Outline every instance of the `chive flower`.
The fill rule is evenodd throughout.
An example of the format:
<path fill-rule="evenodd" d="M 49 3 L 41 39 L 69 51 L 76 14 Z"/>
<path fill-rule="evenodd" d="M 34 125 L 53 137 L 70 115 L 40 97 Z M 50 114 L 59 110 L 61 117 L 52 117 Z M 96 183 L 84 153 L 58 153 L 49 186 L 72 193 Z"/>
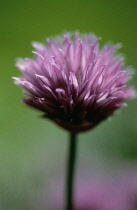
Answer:
<path fill-rule="evenodd" d="M 85 35 L 80 35 L 77 33 L 72 34 L 65 34 L 63 37 L 54 39 L 48 39 L 46 45 L 34 42 L 33 44 L 35 57 L 34 59 L 27 58 L 18 60 L 17 66 L 24 76 L 18 78 L 14 78 L 17 84 L 23 88 L 27 97 L 23 101 L 27 105 L 43 112 L 43 116 L 55 122 L 55 123 L 73 133 L 78 133 L 92 128 L 110 116 L 115 113 L 115 111 L 125 105 L 124 101 L 135 97 L 135 92 L 132 87 L 127 87 L 127 81 L 131 78 L 132 72 L 131 68 L 124 68 L 124 57 L 115 54 L 120 45 L 114 45 L 107 44 L 101 50 L 99 47 L 99 41 L 100 39 L 91 34 Z"/>

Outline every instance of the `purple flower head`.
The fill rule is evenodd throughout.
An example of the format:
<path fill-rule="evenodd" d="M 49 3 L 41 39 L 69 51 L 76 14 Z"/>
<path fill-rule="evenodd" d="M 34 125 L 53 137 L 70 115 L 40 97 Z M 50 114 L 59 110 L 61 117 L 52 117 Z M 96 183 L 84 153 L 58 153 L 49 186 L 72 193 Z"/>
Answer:
<path fill-rule="evenodd" d="M 34 49 L 35 59 L 27 59 L 17 61 L 17 66 L 23 74 L 23 77 L 19 78 L 14 78 L 17 84 L 21 86 L 25 89 L 25 93 L 28 97 L 24 99 L 24 103 L 43 112 L 45 118 L 48 118 L 52 120 L 62 127 L 72 132 L 78 133 L 92 128 L 112 114 L 121 107 L 125 106 L 124 100 L 133 98 L 135 95 L 135 91 L 131 88 L 126 86 L 127 81 L 131 78 L 131 69 L 125 68 L 123 62 L 123 58 L 115 55 L 115 53 L 119 47 L 118 45 L 112 46 L 107 44 L 101 51 L 99 48 L 99 39 L 90 34 L 81 36 L 77 33 L 73 34 L 66 34 L 62 39 L 47 40 L 47 45 L 45 46 L 39 43 L 33 43 Z"/>

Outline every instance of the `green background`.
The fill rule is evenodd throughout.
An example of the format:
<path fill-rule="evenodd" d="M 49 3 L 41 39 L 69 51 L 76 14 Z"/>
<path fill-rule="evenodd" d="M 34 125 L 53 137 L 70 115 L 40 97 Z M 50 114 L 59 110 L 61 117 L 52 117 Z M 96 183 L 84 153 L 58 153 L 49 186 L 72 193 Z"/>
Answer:
<path fill-rule="evenodd" d="M 22 1 L 0 0 L 0 97 L 0 209 L 5 210 L 47 210 L 49 201 L 47 188 L 50 187 L 50 182 L 55 181 L 59 176 L 63 183 L 65 174 L 68 139 L 67 141 L 68 134 L 47 120 L 44 120 L 39 117 L 40 113 L 26 107 L 21 100 L 23 96 L 21 89 L 13 84 L 11 77 L 21 75 L 15 66 L 16 58 L 21 57 L 32 57 L 32 51 L 31 42 L 34 41 L 44 42 L 46 38 L 60 34 L 66 31 L 73 31 L 77 30 L 83 33 L 94 32 L 97 36 L 102 37 L 102 44 L 108 41 L 118 42 L 123 43 L 123 47 L 120 51 L 126 55 L 126 64 L 132 66 L 137 70 L 137 1 L 119 0 L 112 1 L 106 0 L 83 0 L 75 1 L 51 0 L 47 1 L 27 0 Z M 81 172 L 84 166 L 84 171 L 107 170 L 111 172 L 126 164 L 136 165 L 137 155 L 137 100 L 128 101 L 128 107 L 122 109 L 119 115 L 112 117 L 112 120 L 107 120 L 92 131 L 79 135 L 78 161 L 77 174 Z M 137 75 L 135 70 L 134 78 L 131 83 L 137 88 Z M 39 199 L 41 196 L 45 201 L 45 206 L 41 206 Z"/>

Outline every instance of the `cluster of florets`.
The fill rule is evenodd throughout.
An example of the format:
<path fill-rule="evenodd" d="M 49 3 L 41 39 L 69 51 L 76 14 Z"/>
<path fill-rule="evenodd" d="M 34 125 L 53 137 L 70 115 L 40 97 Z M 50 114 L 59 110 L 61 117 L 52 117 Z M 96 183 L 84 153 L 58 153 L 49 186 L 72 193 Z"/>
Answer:
<path fill-rule="evenodd" d="M 131 68 L 124 68 L 123 59 L 121 56 L 116 56 L 115 53 L 119 47 L 118 45 L 112 46 L 107 44 L 101 51 L 99 48 L 99 39 L 90 34 L 81 36 L 77 33 L 71 35 L 67 34 L 61 39 L 47 40 L 47 45 L 45 46 L 39 43 L 33 43 L 34 48 L 36 49 L 35 53 L 35 59 L 29 59 L 19 60 L 17 66 L 23 74 L 23 77 L 19 78 L 15 78 L 17 84 L 23 87 L 26 91 L 27 98 L 24 99 L 24 103 L 43 112 L 45 117 L 52 120 L 62 127 L 70 131 L 75 133 L 87 130 L 92 128 L 112 114 L 121 107 L 125 106 L 124 101 L 135 96 L 135 91 L 131 88 L 126 86 L 127 81 L 131 78 Z"/>

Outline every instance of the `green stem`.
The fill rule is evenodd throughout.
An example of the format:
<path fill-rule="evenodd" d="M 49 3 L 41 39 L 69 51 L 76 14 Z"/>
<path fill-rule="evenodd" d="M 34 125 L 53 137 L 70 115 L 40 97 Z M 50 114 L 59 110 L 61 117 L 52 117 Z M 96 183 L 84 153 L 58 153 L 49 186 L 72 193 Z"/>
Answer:
<path fill-rule="evenodd" d="M 74 210 L 74 203 L 73 196 L 74 180 L 74 174 L 75 168 L 76 152 L 77 136 L 76 134 L 72 133 L 70 133 L 69 146 L 69 151 L 68 162 L 67 175 L 66 192 L 66 210 Z"/>

